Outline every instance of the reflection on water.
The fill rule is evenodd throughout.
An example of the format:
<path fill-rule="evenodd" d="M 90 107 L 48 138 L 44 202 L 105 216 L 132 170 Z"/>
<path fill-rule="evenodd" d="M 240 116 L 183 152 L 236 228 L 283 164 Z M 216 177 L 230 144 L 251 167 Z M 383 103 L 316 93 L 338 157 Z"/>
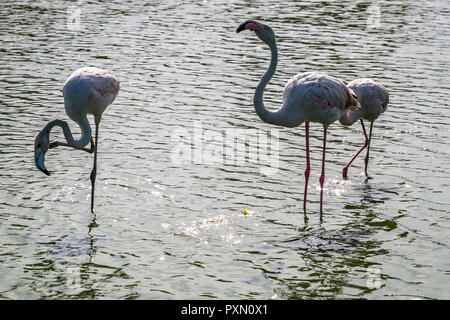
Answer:
<path fill-rule="evenodd" d="M 449 298 L 446 287 L 448 268 L 448 219 L 449 123 L 444 115 L 448 88 L 449 59 L 443 53 L 449 51 L 449 13 L 445 1 L 422 2 L 360 1 L 297 2 L 237 1 L 198 1 L 82 3 L 25 0 L 0 4 L 0 174 L 0 270 L 0 299 L 70 298 L 173 299 L 208 299 Z M 227 133 L 242 129 L 247 139 L 234 147 L 245 153 L 260 133 L 268 134 L 275 128 L 261 121 L 252 108 L 254 87 L 268 66 L 271 52 L 252 34 L 235 34 L 236 25 L 249 18 L 265 21 L 276 31 L 280 54 L 277 72 L 265 92 L 265 102 L 272 110 L 281 105 L 283 86 L 292 75 L 305 71 L 323 71 L 347 81 L 370 76 L 389 88 L 391 105 L 374 125 L 369 172 L 373 179 L 365 179 L 363 156 L 354 161 L 348 180 L 341 180 L 342 167 L 364 141 L 359 125 L 346 128 L 336 123 L 330 126 L 323 217 L 318 214 L 322 126 L 311 125 L 311 184 L 306 217 L 302 211 L 305 158 L 304 128 L 278 129 L 277 172 L 263 173 L 264 159 L 249 157 L 240 162 L 226 159 Z M 46 161 L 52 177 L 43 176 L 33 165 L 34 136 L 50 119 L 67 119 L 63 109 L 62 84 L 74 69 L 88 65 L 106 68 L 121 78 L 121 93 L 104 114 L 100 128 L 96 218 L 89 211 L 91 156 L 72 149 L 49 150 Z M 196 122 L 203 125 L 204 152 L 216 150 L 216 162 L 197 157 Z M 174 150 L 180 146 L 173 133 L 183 133 L 192 154 L 183 161 L 174 161 Z M 55 129 L 51 136 L 60 140 L 63 133 Z M 70 124 L 75 136 L 81 132 L 74 123 Z"/>

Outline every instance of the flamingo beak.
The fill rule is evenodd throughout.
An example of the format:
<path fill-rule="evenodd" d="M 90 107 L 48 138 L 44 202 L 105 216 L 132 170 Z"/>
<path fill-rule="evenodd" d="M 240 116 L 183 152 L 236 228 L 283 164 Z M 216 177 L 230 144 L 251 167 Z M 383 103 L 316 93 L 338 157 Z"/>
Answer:
<path fill-rule="evenodd" d="M 356 94 L 352 89 L 349 89 L 352 97 L 353 97 L 356 102 L 355 106 L 357 107 L 361 107 L 358 96 Z"/>
<path fill-rule="evenodd" d="M 50 176 L 50 174 L 46 168 L 44 163 L 45 159 L 44 156 L 44 152 L 42 152 L 41 148 L 37 148 L 35 151 L 35 166 L 46 175 Z"/>

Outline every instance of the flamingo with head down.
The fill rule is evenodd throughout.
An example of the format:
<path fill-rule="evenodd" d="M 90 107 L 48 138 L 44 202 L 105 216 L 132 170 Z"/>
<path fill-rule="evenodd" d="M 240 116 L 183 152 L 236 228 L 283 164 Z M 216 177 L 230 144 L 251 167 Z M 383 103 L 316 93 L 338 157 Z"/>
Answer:
<path fill-rule="evenodd" d="M 354 91 L 357 96 L 361 106 L 359 110 L 361 123 L 365 137 L 365 143 L 347 164 L 343 169 L 343 177 L 346 178 L 349 167 L 358 155 L 367 147 L 367 151 L 365 159 L 365 174 L 368 178 L 368 171 L 369 154 L 373 125 L 374 121 L 383 113 L 386 111 L 389 101 L 389 95 L 387 90 L 382 84 L 378 83 L 371 79 L 367 78 L 363 78 L 354 80 L 347 85 L 350 89 Z M 367 134 L 364 124 L 363 119 L 370 121 L 369 137 Z"/>
<path fill-rule="evenodd" d="M 50 175 L 44 164 L 45 155 L 48 150 L 59 146 L 65 146 L 86 151 L 90 153 L 94 152 L 94 164 L 90 175 L 91 185 L 91 212 L 94 212 L 94 197 L 97 162 L 98 138 L 98 131 L 103 112 L 115 99 L 118 94 L 120 88 L 119 79 L 107 71 L 103 69 L 91 67 L 85 67 L 77 70 L 71 74 L 64 84 L 63 90 L 65 110 L 70 119 L 76 122 L 82 131 L 81 136 L 78 140 L 75 140 L 66 121 L 60 120 L 54 120 L 48 123 L 35 138 L 34 150 L 35 164 L 38 169 L 47 175 Z M 54 126 L 59 126 L 62 128 L 66 142 L 55 141 L 50 143 L 50 132 Z M 95 123 L 95 144 L 92 138 L 92 131 L 87 116 L 89 114 L 93 114 Z M 90 150 L 84 147 L 90 142 L 91 144 Z"/>

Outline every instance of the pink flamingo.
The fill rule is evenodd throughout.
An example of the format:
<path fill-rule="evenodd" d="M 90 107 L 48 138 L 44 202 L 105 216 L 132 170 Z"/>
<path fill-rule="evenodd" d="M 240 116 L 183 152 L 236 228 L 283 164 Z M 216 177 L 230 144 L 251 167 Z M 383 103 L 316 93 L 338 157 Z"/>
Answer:
<path fill-rule="evenodd" d="M 119 91 L 119 79 L 104 69 L 89 67 L 85 67 L 77 70 L 71 74 L 64 84 L 63 90 L 65 110 L 70 119 L 76 122 L 79 126 L 82 132 L 80 139 L 75 140 L 67 123 L 61 120 L 54 120 L 48 123 L 35 138 L 34 152 L 35 156 L 35 164 L 38 169 L 47 175 L 50 175 L 44 164 L 45 155 L 48 150 L 59 146 L 65 146 L 86 151 L 90 153 L 94 152 L 94 165 L 90 177 L 92 187 L 91 190 L 91 212 L 94 213 L 94 199 L 97 159 L 98 141 L 98 130 L 102 115 L 105 110 L 115 99 Z M 50 132 L 54 126 L 61 126 L 67 143 L 56 141 L 49 143 Z M 96 128 L 95 145 L 91 135 L 91 128 L 86 114 L 93 114 Z M 84 148 L 91 141 L 91 149 Z"/>
<path fill-rule="evenodd" d="M 384 86 L 371 79 L 364 78 L 354 80 L 347 85 L 350 89 L 354 91 L 360 103 L 361 107 L 359 110 L 361 116 L 360 120 L 365 137 L 365 143 L 357 153 L 353 157 L 343 169 L 343 177 L 346 178 L 348 169 L 351 164 L 360 153 L 367 147 L 367 151 L 365 159 L 365 174 L 368 178 L 368 171 L 367 173 L 369 158 L 369 154 L 372 132 L 374 122 L 382 113 L 386 111 L 389 101 L 389 97 L 388 92 Z M 367 134 L 364 124 L 363 119 L 370 121 L 369 137 Z"/>
<path fill-rule="evenodd" d="M 279 110 L 274 112 L 266 109 L 263 103 L 263 91 L 275 72 L 278 58 L 278 53 L 275 35 L 271 27 L 262 23 L 252 20 L 247 20 L 238 27 L 236 32 L 247 30 L 254 31 L 259 38 L 271 48 L 271 59 L 269 67 L 257 86 L 254 95 L 254 107 L 257 114 L 264 122 L 285 127 L 296 127 L 305 122 L 306 136 L 306 160 L 305 181 L 303 208 L 306 213 L 306 204 L 308 184 L 310 172 L 309 141 L 309 122 L 316 122 L 321 123 L 324 129 L 323 142 L 322 169 L 320 180 L 320 211 L 322 214 L 323 188 L 325 177 L 325 157 L 327 128 L 332 123 L 339 119 L 341 123 L 348 125 L 355 122 L 359 117 L 358 109 L 359 105 L 357 98 L 341 80 L 323 73 L 313 72 L 308 72 L 296 75 L 287 82 L 283 94 L 283 105 Z"/>

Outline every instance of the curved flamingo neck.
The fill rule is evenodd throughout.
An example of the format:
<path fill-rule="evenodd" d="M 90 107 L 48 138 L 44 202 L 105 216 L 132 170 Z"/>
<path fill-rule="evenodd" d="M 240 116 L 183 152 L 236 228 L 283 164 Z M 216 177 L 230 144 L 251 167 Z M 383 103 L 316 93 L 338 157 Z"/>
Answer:
<path fill-rule="evenodd" d="M 256 112 L 260 115 L 265 116 L 269 111 L 264 107 L 263 98 L 263 92 L 266 86 L 269 82 L 273 76 L 276 70 L 278 59 L 278 52 L 276 42 L 270 46 L 271 52 L 271 59 L 269 67 L 265 74 L 263 76 L 256 88 L 254 96 L 254 104 Z M 261 115 L 259 113 L 261 111 Z M 265 121 L 264 119 L 261 120 Z"/>
<path fill-rule="evenodd" d="M 269 67 L 257 86 L 254 95 L 254 107 L 256 112 L 261 119 L 265 122 L 272 124 L 281 126 L 292 127 L 297 125 L 297 123 L 293 123 L 292 119 L 286 114 L 282 108 L 274 112 L 269 110 L 265 108 L 263 100 L 263 93 L 266 86 L 269 82 L 273 76 L 276 70 L 278 59 L 278 51 L 277 46 L 275 41 L 269 44 L 271 51 L 271 59 Z"/>
<path fill-rule="evenodd" d="M 54 120 L 48 123 L 43 130 L 47 130 L 49 132 L 53 127 L 58 126 L 62 128 L 64 135 L 68 145 L 73 148 L 80 149 L 86 146 L 90 142 L 92 131 L 91 133 L 91 128 L 88 120 L 85 115 L 78 124 L 82 132 L 80 139 L 75 140 L 69 126 L 66 121 L 60 120 Z"/>
<path fill-rule="evenodd" d="M 362 117 L 361 108 L 357 108 L 353 106 L 351 106 L 345 110 L 344 111 L 339 120 L 340 123 L 346 126 L 350 126 L 351 125 Z"/>
<path fill-rule="evenodd" d="M 277 66 L 278 56 L 278 52 L 277 47 L 275 42 L 274 44 L 270 45 L 271 53 L 271 59 L 270 64 L 268 69 L 258 84 L 255 91 L 254 96 L 254 107 L 256 112 L 261 119 L 265 122 L 273 124 L 277 124 L 277 118 L 274 112 L 267 110 L 264 105 L 263 98 L 263 93 L 266 86 L 274 75 Z"/>

